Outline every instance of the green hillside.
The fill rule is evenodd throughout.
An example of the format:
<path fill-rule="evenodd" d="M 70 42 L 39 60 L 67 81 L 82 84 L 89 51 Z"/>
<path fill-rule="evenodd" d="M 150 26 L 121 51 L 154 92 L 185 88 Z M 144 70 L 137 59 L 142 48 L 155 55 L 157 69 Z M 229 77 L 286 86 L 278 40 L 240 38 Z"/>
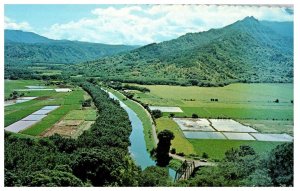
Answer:
<path fill-rule="evenodd" d="M 14 64 L 35 63 L 77 63 L 86 61 L 93 60 L 106 56 L 110 56 L 121 52 L 130 51 L 138 46 L 116 45 L 112 45 L 96 43 L 81 42 L 77 41 L 58 40 L 54 40 L 43 37 L 34 33 L 12 30 L 5 30 L 5 64 L 8 65 Z"/>
<path fill-rule="evenodd" d="M 242 20 L 220 29 L 212 29 L 205 32 L 193 33 L 189 33 L 176 39 L 156 44 L 157 43 L 150 44 L 127 53 L 101 59 L 91 62 L 84 63 L 68 68 L 69 75 L 84 75 L 88 77 L 99 77 L 105 80 L 116 80 L 128 82 L 135 82 L 142 83 L 195 85 L 204 86 L 220 86 L 234 82 L 292 82 L 293 78 L 293 37 L 282 34 L 279 22 L 275 27 L 269 27 L 264 23 L 252 17 L 247 17 Z"/>

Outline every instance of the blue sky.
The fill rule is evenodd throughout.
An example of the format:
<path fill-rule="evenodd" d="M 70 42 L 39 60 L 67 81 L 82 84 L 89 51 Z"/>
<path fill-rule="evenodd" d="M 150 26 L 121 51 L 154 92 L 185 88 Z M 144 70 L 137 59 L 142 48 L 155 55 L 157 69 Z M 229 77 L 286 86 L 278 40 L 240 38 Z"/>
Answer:
<path fill-rule="evenodd" d="M 278 7 L 237 6 L 195 5 L 5 5 L 5 29 L 16 29 L 35 32 L 46 37 L 54 39 L 65 39 L 114 44 L 135 44 L 142 45 L 154 42 L 159 42 L 172 39 L 189 32 L 199 32 L 208 30 L 212 28 L 218 28 L 223 27 L 247 16 L 253 16 L 260 20 L 281 21 L 293 21 L 293 9 L 289 9 Z"/>

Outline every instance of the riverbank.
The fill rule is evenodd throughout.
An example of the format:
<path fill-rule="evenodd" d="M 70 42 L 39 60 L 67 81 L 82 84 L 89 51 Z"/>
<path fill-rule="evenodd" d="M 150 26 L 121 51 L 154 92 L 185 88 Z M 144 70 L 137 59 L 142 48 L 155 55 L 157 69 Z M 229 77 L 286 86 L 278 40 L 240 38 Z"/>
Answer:
<path fill-rule="evenodd" d="M 144 133 L 144 137 L 146 144 L 147 151 L 149 152 L 154 148 L 156 147 L 156 143 L 155 139 L 153 135 L 153 124 L 151 116 L 149 116 L 149 113 L 139 104 L 134 101 L 127 98 L 124 95 L 117 91 L 113 89 L 109 88 L 104 88 L 107 90 L 112 93 L 131 109 L 134 111 L 142 122 L 144 129 L 143 128 Z M 156 134 L 155 128 L 154 126 L 154 130 Z"/>

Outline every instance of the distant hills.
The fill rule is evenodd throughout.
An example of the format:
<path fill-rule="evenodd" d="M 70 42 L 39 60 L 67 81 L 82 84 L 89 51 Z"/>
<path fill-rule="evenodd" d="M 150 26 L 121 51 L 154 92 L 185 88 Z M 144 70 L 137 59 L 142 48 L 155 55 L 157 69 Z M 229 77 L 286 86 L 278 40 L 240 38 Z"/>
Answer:
<path fill-rule="evenodd" d="M 214 86 L 223 85 L 234 82 L 293 82 L 293 22 L 271 22 L 259 21 L 253 17 L 247 17 L 244 19 L 236 22 L 223 28 L 210 30 L 205 32 L 193 33 L 189 33 L 176 39 L 160 43 L 155 43 L 144 46 L 126 53 L 101 59 L 91 62 L 80 64 L 70 68 L 70 75 L 80 74 L 92 77 L 99 77 L 102 79 L 144 83 L 193 85 L 208 86 Z"/>
<path fill-rule="evenodd" d="M 18 30 L 5 30 L 5 64 L 11 64 L 34 63 L 76 63 L 85 61 L 94 60 L 106 56 L 114 55 L 125 51 L 129 51 L 137 48 L 137 46 L 117 45 L 112 45 L 96 43 L 81 42 L 77 41 L 59 40 L 52 40 L 34 33 L 30 32 L 26 32 Z"/>
<path fill-rule="evenodd" d="M 195 33 L 188 33 L 175 39 L 159 43 L 154 43 L 141 47 L 121 45 L 111 45 L 73 41 L 59 40 L 52 40 L 29 32 L 5 30 L 5 64 L 42 63 L 80 63 L 73 65 L 66 66 L 62 72 L 66 76 L 98 77 L 103 80 L 116 80 L 126 82 L 132 82 L 152 84 L 168 84 L 210 86 L 221 86 L 236 82 L 293 82 L 293 22 L 281 22 L 259 21 L 253 17 L 247 17 L 223 28 Z"/>

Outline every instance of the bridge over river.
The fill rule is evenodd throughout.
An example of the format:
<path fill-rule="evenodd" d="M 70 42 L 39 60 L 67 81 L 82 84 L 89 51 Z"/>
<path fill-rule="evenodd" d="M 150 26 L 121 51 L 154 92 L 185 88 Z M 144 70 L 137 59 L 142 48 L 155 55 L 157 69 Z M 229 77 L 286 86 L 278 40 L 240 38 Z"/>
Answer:
<path fill-rule="evenodd" d="M 203 162 L 199 160 L 188 159 L 174 154 L 169 153 L 169 156 L 173 158 L 178 160 L 183 161 L 183 163 L 179 169 L 176 172 L 174 181 L 182 180 L 186 180 L 187 179 L 191 176 L 195 169 L 200 168 L 198 167 L 209 166 L 215 166 L 218 164 L 211 162 Z"/>

